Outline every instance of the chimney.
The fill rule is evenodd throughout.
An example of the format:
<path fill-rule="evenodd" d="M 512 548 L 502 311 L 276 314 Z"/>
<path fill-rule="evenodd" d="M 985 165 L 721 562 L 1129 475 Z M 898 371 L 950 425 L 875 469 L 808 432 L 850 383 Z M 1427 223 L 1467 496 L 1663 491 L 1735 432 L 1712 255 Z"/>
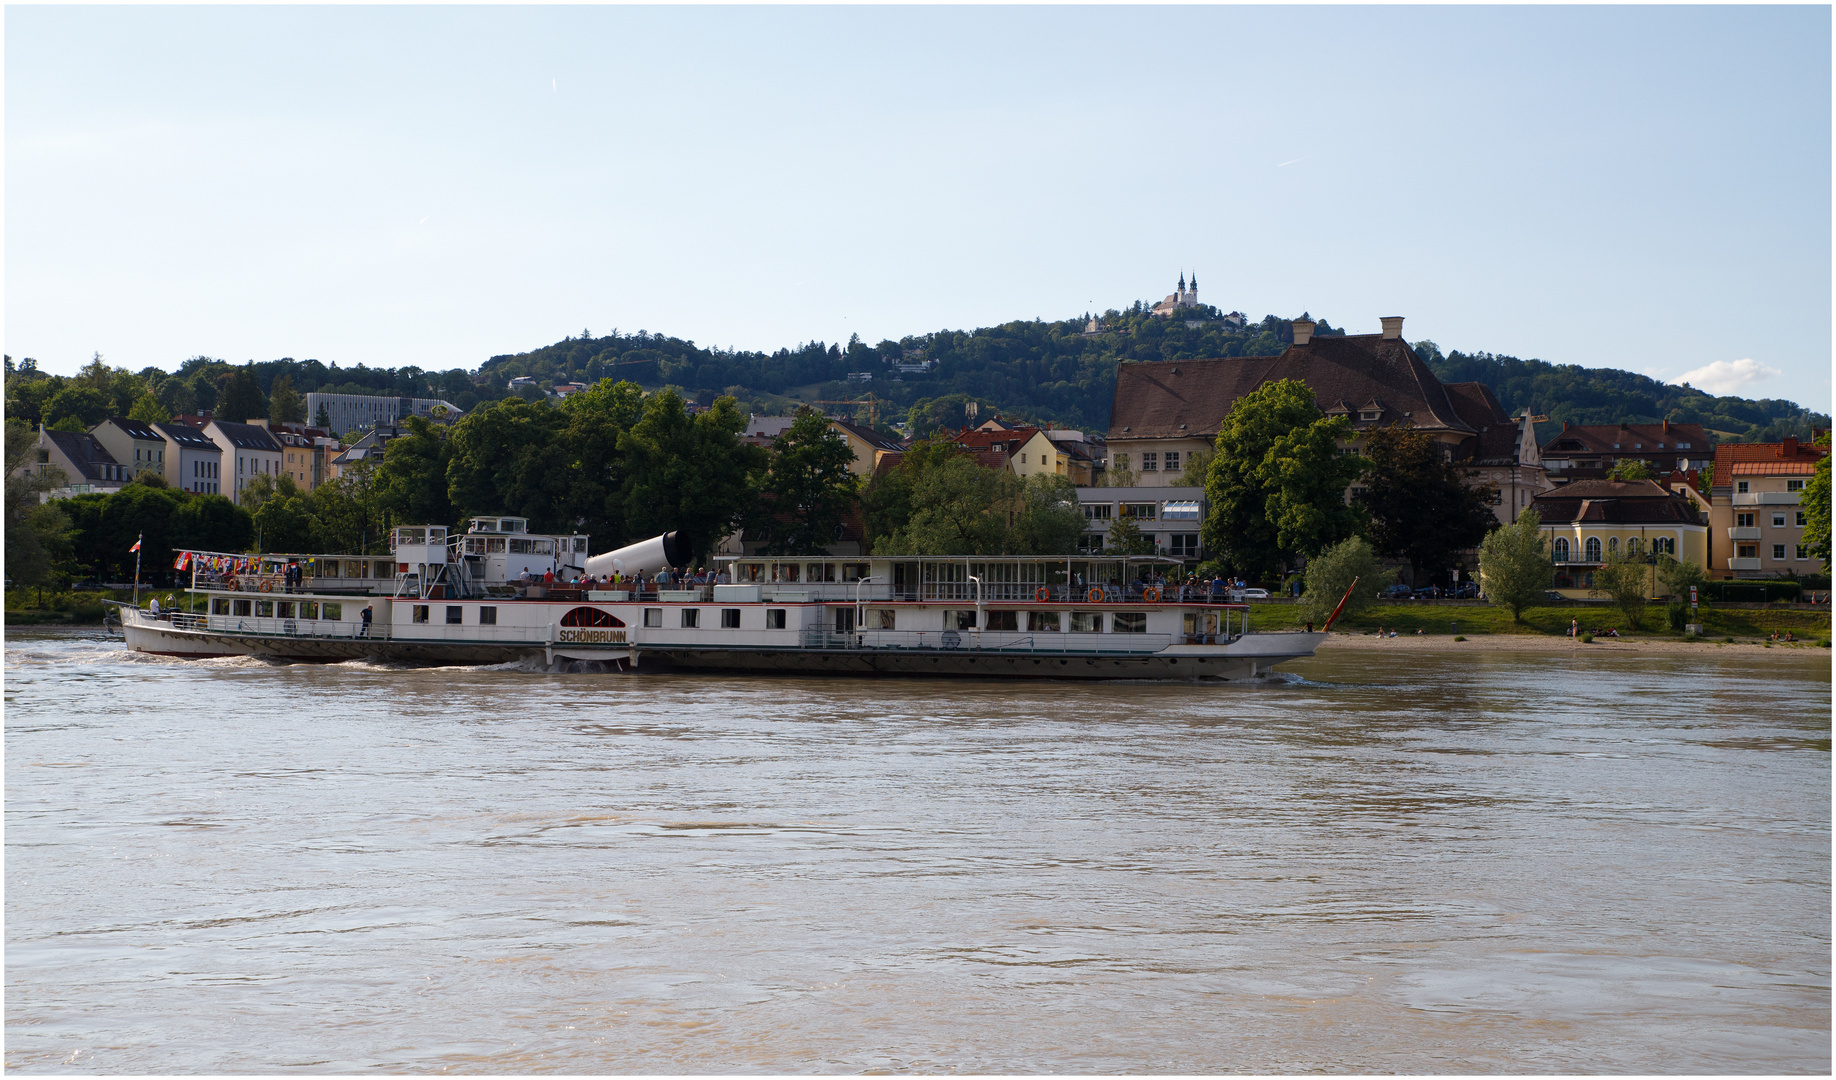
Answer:
<path fill-rule="evenodd" d="M 1662 432 L 1667 435 L 1671 432 L 1671 422 L 1667 419 L 1662 420 Z"/>
<path fill-rule="evenodd" d="M 1562 431 L 1565 432 L 1569 430 L 1570 426 L 1570 422 L 1565 420 L 1562 423 Z"/>
<path fill-rule="evenodd" d="M 1400 339 L 1402 335 L 1402 329 L 1404 318 L 1400 316 L 1381 317 L 1382 339 Z"/>
<path fill-rule="evenodd" d="M 1303 346 L 1309 343 L 1316 324 L 1312 321 L 1303 317 L 1292 322 L 1293 344 L 1297 346 Z"/>
<path fill-rule="evenodd" d="M 1784 437 L 1781 444 L 1780 455 L 1783 458 L 1795 458 L 1798 454 L 1798 438 L 1794 435 Z"/>

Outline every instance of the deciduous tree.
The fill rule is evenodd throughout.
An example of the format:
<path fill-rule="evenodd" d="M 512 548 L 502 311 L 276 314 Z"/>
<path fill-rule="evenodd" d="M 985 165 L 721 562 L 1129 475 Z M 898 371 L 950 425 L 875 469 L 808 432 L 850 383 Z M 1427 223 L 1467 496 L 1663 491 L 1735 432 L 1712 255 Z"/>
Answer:
<path fill-rule="evenodd" d="M 1805 485 L 1800 502 L 1805 514 L 1805 526 L 1803 538 L 1809 546 L 1811 555 L 1823 562 L 1827 572 L 1831 563 L 1831 516 L 1832 498 L 1831 475 L 1831 457 L 1827 454 L 1818 461 L 1811 479 Z M 1829 446 L 1830 438 L 1827 432 L 1818 445 Z"/>
<path fill-rule="evenodd" d="M 1554 568 L 1546 541 L 1540 530 L 1540 519 L 1533 509 L 1526 507 L 1512 524 L 1496 528 L 1482 540 L 1479 549 L 1481 585 L 1490 603 L 1509 608 L 1515 621 L 1520 621 L 1524 610 L 1544 600 L 1544 594 L 1554 580 Z"/>
<path fill-rule="evenodd" d="M 1351 588 L 1342 617 L 1349 617 L 1376 600 L 1385 584 L 1383 567 L 1371 546 L 1363 537 L 1353 536 L 1327 549 L 1308 561 L 1301 605 L 1308 620 L 1322 624 Z"/>
<path fill-rule="evenodd" d="M 800 412 L 791 427 L 775 438 L 763 487 L 766 498 L 753 518 L 766 542 L 765 553 L 777 555 L 818 554 L 836 539 L 836 532 L 855 497 L 857 485 L 850 468 L 855 458 L 845 438 L 829 426 L 827 418 L 811 409 Z"/>
<path fill-rule="evenodd" d="M 1418 576 L 1426 569 L 1436 574 L 1453 565 L 1457 553 L 1478 543 L 1498 522 L 1489 505 L 1494 490 L 1490 485 L 1470 486 L 1457 468 L 1444 457 L 1440 444 L 1425 432 L 1399 425 L 1369 432 L 1363 452 L 1366 464 L 1360 501 L 1369 513 L 1368 535 L 1378 554 L 1407 560 Z"/>

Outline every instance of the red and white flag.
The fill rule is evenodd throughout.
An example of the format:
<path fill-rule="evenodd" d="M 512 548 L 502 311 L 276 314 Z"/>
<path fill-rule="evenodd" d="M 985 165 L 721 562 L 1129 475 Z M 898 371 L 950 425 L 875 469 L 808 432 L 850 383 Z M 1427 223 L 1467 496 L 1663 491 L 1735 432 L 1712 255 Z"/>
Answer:
<path fill-rule="evenodd" d="M 130 552 L 138 552 L 141 548 L 141 540 L 137 539 L 136 543 L 129 548 Z"/>
<path fill-rule="evenodd" d="M 191 552 L 181 552 L 176 559 L 174 565 L 174 570 L 183 570 L 191 557 Z"/>

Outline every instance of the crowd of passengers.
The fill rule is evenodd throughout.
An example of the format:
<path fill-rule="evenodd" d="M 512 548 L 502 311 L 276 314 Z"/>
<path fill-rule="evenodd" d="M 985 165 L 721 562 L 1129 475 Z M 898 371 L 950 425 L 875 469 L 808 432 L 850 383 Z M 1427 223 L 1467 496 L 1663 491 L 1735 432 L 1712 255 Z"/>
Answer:
<path fill-rule="evenodd" d="M 525 571 L 518 577 L 518 584 L 525 588 L 533 585 L 573 590 L 621 590 L 640 595 L 661 590 L 697 588 L 706 585 L 729 584 L 731 580 L 727 570 L 712 571 L 704 567 L 673 572 L 667 568 L 650 575 L 641 572 L 631 575 L 556 575 L 552 569 L 538 576 Z M 1171 587 L 1164 575 L 1155 572 L 1121 586 L 1109 582 L 1099 586 L 1110 600 L 1147 601 L 1151 589 L 1153 601 L 1225 603 L 1230 592 L 1245 587 L 1240 579 L 1227 580 L 1218 574 L 1207 581 L 1192 573 Z M 1074 579 L 1074 589 L 1085 588 L 1080 576 Z"/>

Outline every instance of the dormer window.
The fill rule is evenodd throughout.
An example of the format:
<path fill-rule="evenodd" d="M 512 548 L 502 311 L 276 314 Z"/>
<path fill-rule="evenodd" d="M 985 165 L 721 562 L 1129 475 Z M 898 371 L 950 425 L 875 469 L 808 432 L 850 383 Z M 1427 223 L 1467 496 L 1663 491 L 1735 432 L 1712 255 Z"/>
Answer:
<path fill-rule="evenodd" d="M 1621 448 L 1621 444 L 1615 443 L 1611 445 L 1613 449 L 1618 450 Z"/>
<path fill-rule="evenodd" d="M 1380 419 L 1381 411 L 1373 410 L 1366 410 L 1359 413 L 1359 417 L 1361 421 L 1376 421 Z"/>

